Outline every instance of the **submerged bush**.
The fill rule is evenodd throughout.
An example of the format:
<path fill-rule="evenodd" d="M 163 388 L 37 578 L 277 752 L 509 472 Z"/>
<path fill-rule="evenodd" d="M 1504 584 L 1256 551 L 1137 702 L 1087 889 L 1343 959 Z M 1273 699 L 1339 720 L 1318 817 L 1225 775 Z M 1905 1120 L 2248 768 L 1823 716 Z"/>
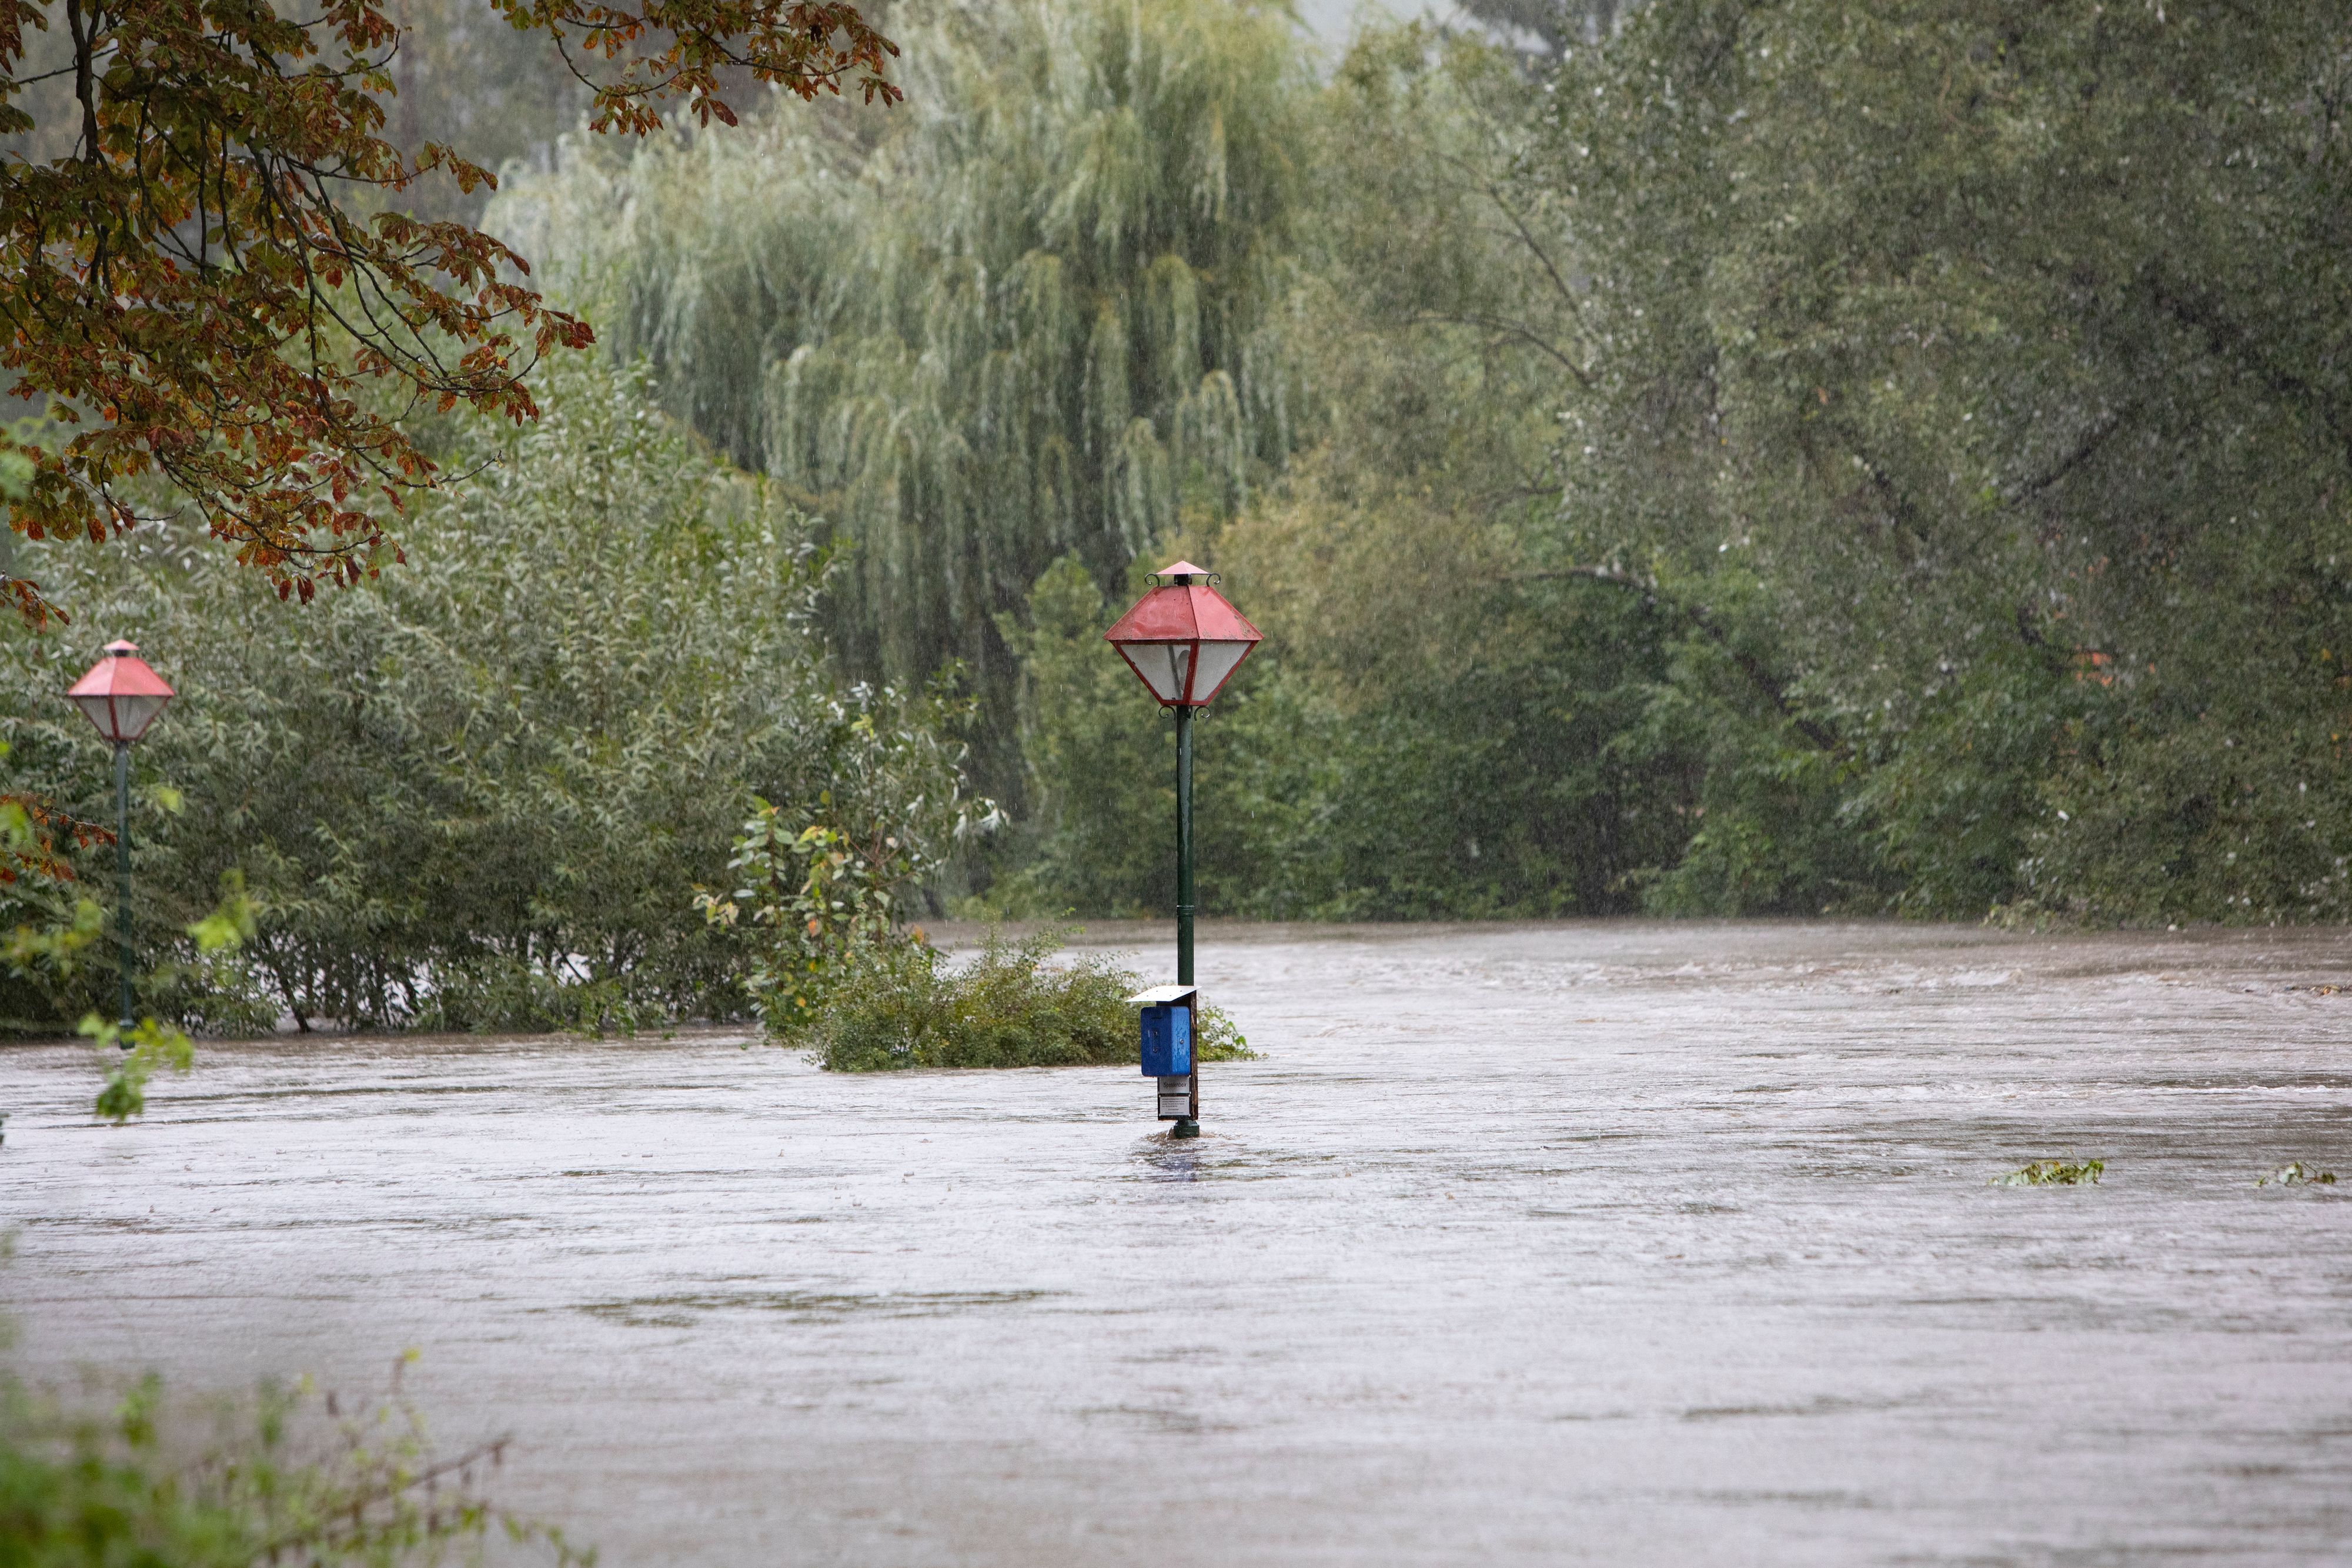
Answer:
<path fill-rule="evenodd" d="M 1991 1179 L 1989 1185 L 2008 1186 L 2097 1184 L 2104 1171 L 2104 1161 L 2065 1162 L 2045 1160 L 2032 1163 L 2017 1170 Z"/>
<path fill-rule="evenodd" d="M 711 925 L 748 933 L 750 955 L 743 988 L 772 1032 L 789 1032 L 814 1016 L 847 958 L 899 941 L 910 899 L 958 843 L 989 831 L 997 819 L 992 801 L 967 794 L 962 786 L 963 747 L 948 739 L 969 706 L 953 702 L 937 685 L 918 702 L 879 716 L 866 713 L 844 731 L 835 774 L 844 787 L 788 808 L 757 799 L 728 866 L 740 883 L 729 896 L 698 888 L 694 903 Z"/>
<path fill-rule="evenodd" d="M 1085 956 L 1057 967 L 1048 963 L 1061 946 L 1063 932 L 1050 930 L 1014 943 L 992 931 L 977 960 L 961 968 L 950 967 L 946 954 L 920 940 L 863 947 L 843 963 L 815 1018 L 797 1032 L 828 1070 L 861 1071 L 910 1068 L 983 1068 L 1133 1064 L 1139 1061 L 1138 1011 L 1127 998 L 1144 986 L 1141 977 L 1100 956 Z M 1234 1061 L 1254 1055 L 1226 1014 L 1207 1008 L 1202 1019 L 1195 1057 L 1202 1061 Z"/>

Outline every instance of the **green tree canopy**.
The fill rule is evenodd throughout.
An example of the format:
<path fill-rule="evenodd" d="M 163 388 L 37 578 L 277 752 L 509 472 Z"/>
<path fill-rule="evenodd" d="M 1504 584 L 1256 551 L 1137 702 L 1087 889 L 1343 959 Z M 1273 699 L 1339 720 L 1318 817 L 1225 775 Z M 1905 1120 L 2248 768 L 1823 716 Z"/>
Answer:
<path fill-rule="evenodd" d="M 841 684 L 813 624 L 824 565 L 799 513 L 766 485 L 729 469 L 646 402 L 642 380 L 575 365 L 556 372 L 541 422 L 457 453 L 482 473 L 414 517 L 407 568 L 296 610 L 186 534 L 150 526 L 112 551 L 58 541 L 27 550 L 79 623 L 134 638 L 182 695 L 134 751 L 142 791 L 132 828 L 143 945 L 155 964 L 234 872 L 263 906 L 257 932 L 237 956 L 247 985 L 215 972 L 211 995 L 158 995 L 158 1009 L 224 1027 L 325 1018 L 350 1023 L 527 1027 L 732 1013 L 745 1006 L 734 939 L 693 909 L 696 884 L 728 885 L 730 844 L 756 794 L 844 826 L 916 820 L 915 801 L 955 799 L 961 754 L 949 705 Z M 9 741 L 13 780 L 92 820 L 109 817 L 105 745 L 60 695 L 93 649 L 55 636 L 0 670 L 0 737 Z M 81 990 L 0 981 L 0 1014 L 18 1026 L 79 1016 Z M 0 931 L 25 917 L 0 886 Z M 181 809 L 162 810 L 153 784 L 174 788 Z"/>
<path fill-rule="evenodd" d="M 491 210 L 492 225 L 540 253 L 567 256 L 571 287 L 605 305 L 616 352 L 650 355 L 666 403 L 745 465 L 779 478 L 856 549 L 834 596 L 832 631 L 853 669 L 916 680 L 953 657 L 980 672 L 1000 747 L 1009 743 L 1011 664 L 993 626 L 1051 561 L 1073 550 L 1105 581 L 1189 511 L 1227 517 L 1297 441 L 1301 413 L 1283 341 L 1306 88 L 1300 50 L 1283 16 L 1204 0 L 1139 6 L 1106 0 L 1058 0 L 1034 7 L 947 8 L 905 30 L 907 102 L 875 136 L 808 117 L 780 118 L 751 137 L 688 137 L 619 161 L 583 145 L 560 176 L 519 182 Z"/>
<path fill-rule="evenodd" d="M 1583 539 L 1723 615 L 1771 670 L 1781 756 L 1824 755 L 1807 776 L 1843 796 L 1823 835 L 1867 829 L 1906 905 L 1963 912 L 2021 897 L 2110 916 L 2342 917 L 2352 910 L 2340 859 L 2352 846 L 2341 756 L 2352 489 L 2352 16 L 2316 2 L 2047 7 L 1986 0 L 1916 0 L 1863 8 L 1809 0 L 1669 0 L 1643 11 L 1614 47 L 1579 55 L 1555 82 L 1549 142 L 1525 176 L 1557 193 L 1583 270 L 1593 395 L 1569 398 L 1565 513 Z M 1819 835 L 1748 895 L 1801 904 L 1836 892 L 1803 872 L 1839 863 Z M 1763 831 L 1723 769 L 1706 833 Z"/>
<path fill-rule="evenodd" d="M 1265 837 L 1227 904 L 1402 913 L 1606 908 L 1633 895 L 1663 911 L 2057 911 L 2102 920 L 2352 917 L 2351 673 L 2352 512 L 2352 16 L 2326 4 L 2037 6 L 1990 0 L 1658 0 L 1540 68 L 1411 30 L 1366 37 L 1313 110 L 1321 181 L 1299 221 L 1301 374 L 1319 391 L 1312 448 L 1191 554 L 1227 569 L 1271 641 L 1234 691 L 1223 765 L 1253 790 L 1222 831 Z M 1056 578 L 1037 599 L 1032 755 L 1047 815 L 1034 875 L 1068 891 L 1146 885 L 1084 746 L 1128 723 L 1062 674 L 1084 659 L 1071 583 Z"/>

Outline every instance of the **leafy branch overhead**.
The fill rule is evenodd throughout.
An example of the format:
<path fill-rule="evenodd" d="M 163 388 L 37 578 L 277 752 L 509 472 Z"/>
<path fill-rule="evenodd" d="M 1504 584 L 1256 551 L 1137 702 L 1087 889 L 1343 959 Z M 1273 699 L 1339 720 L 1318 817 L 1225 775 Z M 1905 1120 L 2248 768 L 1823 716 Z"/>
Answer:
<path fill-rule="evenodd" d="M 10 501 L 10 528 L 29 537 L 105 537 L 138 522 L 144 482 L 167 480 L 284 595 L 311 596 L 319 580 L 353 582 L 397 554 L 384 515 L 436 479 L 436 465 L 403 430 L 408 413 L 459 406 L 521 422 L 538 415 L 526 378 L 541 355 L 593 342 L 591 327 L 528 287 L 525 258 L 467 224 L 409 217 L 394 205 L 420 178 L 445 174 L 469 191 L 496 180 L 449 147 L 429 141 L 406 156 L 382 135 L 402 29 L 373 0 L 331 0 L 307 20 L 235 0 L 0 0 L 0 137 L 55 129 L 71 134 L 71 152 L 42 162 L 16 151 L 0 156 L 0 366 L 15 396 L 40 401 L 71 434 L 53 442 L 0 438 L 0 455 L 31 461 L 29 482 Z M 678 0 L 634 7 L 581 0 L 493 0 L 515 28 L 545 34 L 593 90 L 593 128 L 646 134 L 679 99 L 699 120 L 736 121 L 720 73 L 743 73 L 806 99 L 851 89 L 869 101 L 900 97 L 884 73 L 897 48 L 849 5 L 825 0 Z M 35 627 L 58 615 L 35 582 L 0 569 L 0 591 Z M 71 125 L 48 127 L 31 105 L 52 105 Z"/>

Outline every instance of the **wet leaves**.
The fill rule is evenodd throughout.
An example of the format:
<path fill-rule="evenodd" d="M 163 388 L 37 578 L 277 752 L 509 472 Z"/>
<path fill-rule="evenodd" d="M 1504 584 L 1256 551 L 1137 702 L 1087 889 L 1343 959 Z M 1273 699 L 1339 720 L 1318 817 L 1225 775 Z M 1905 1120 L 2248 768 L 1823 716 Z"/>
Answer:
<path fill-rule="evenodd" d="M 2334 1185 L 2336 1181 L 2336 1174 L 2302 1162 L 2293 1162 L 2258 1179 L 2255 1185 L 2259 1186 L 2276 1186 Z"/>
<path fill-rule="evenodd" d="M 79 133 L 69 156 L 0 162 L 0 363 L 12 393 L 49 415 L 38 435 L 0 432 L 16 482 L 8 526 L 29 538 L 105 540 L 152 518 L 158 505 L 185 504 L 284 598 L 310 601 L 320 581 L 354 585 L 404 557 L 385 528 L 410 497 L 440 482 L 406 413 L 458 407 L 524 424 L 541 413 L 524 377 L 552 352 L 593 343 L 590 326 L 521 285 L 530 264 L 495 237 L 459 223 L 420 221 L 397 209 L 397 196 L 432 173 L 451 175 L 462 192 L 498 183 L 489 172 L 430 141 L 410 155 L 382 137 L 405 13 L 365 0 L 334 0 L 304 20 L 265 5 L 211 8 L 196 0 L 123 0 L 68 14 Z M 900 96 L 885 73 L 898 47 L 838 0 L 699 0 L 638 10 L 572 0 L 513 0 L 496 8 L 512 26 L 600 58 L 589 129 L 646 135 L 663 126 L 662 104 L 681 100 L 702 123 L 738 118 L 720 94 L 750 78 L 805 99 L 853 90 L 870 102 Z M 58 131 L 16 101 L 22 89 L 58 71 L 29 68 L 25 24 L 46 30 L 47 6 L 0 0 L 0 136 Z M 63 618 L 35 580 L 0 570 L 0 594 L 34 630 Z"/>

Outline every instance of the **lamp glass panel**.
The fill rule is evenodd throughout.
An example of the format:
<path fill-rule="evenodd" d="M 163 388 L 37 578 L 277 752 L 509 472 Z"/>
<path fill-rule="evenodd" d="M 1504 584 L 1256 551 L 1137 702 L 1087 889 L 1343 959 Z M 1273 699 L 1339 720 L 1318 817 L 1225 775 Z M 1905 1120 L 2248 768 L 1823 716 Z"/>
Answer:
<path fill-rule="evenodd" d="M 1252 644 L 1240 641 L 1203 641 L 1198 646 L 1198 671 L 1191 698 L 1195 703 L 1206 703 L 1245 655 Z"/>
<path fill-rule="evenodd" d="M 1178 701 L 1183 694 L 1183 678 L 1190 663 L 1190 646 L 1185 644 L 1152 643 L 1128 643 L 1123 646 L 1134 666 L 1156 696 L 1164 704 Z"/>
<path fill-rule="evenodd" d="M 86 714 L 103 737 L 110 741 L 121 738 L 116 732 L 116 722 L 112 706 L 114 699 L 105 695 L 72 697 L 71 701 Z"/>
<path fill-rule="evenodd" d="M 112 698 L 117 722 L 121 727 L 120 739 L 136 741 L 171 699 L 161 695 L 117 695 Z"/>

